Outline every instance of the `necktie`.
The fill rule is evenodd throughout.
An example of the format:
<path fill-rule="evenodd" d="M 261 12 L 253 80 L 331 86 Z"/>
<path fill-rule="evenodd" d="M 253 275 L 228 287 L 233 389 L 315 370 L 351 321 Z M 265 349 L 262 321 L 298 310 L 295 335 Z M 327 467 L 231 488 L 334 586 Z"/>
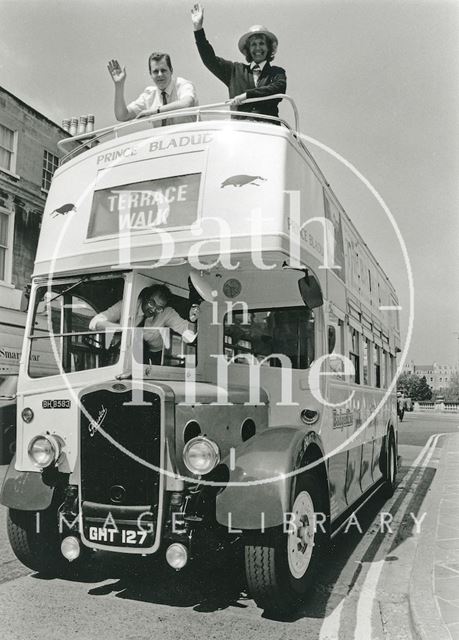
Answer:
<path fill-rule="evenodd" d="M 162 91 L 161 93 L 162 103 L 164 105 L 168 104 L 167 103 L 167 95 L 166 91 Z M 161 119 L 161 126 L 165 126 L 167 123 L 167 119 L 163 119 L 162 121 Z"/>
<path fill-rule="evenodd" d="M 258 86 L 259 78 L 261 74 L 261 69 L 259 65 L 257 63 L 253 68 L 253 72 L 254 82 L 255 86 Z"/>

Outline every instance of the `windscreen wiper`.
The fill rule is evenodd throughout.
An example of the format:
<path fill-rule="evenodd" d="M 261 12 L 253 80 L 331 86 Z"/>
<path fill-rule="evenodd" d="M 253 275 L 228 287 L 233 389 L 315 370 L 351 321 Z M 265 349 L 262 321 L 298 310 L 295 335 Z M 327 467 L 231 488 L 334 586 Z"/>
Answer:
<path fill-rule="evenodd" d="M 50 300 L 48 301 L 48 305 L 49 304 L 73 289 L 83 282 L 89 279 L 89 275 L 85 276 L 75 283 L 71 285 L 58 294 Z"/>

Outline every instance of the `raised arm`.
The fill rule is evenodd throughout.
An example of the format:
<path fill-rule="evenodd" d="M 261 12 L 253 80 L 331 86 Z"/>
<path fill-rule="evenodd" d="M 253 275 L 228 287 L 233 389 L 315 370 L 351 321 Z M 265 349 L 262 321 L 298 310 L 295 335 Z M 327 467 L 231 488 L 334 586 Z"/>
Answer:
<path fill-rule="evenodd" d="M 203 27 L 204 11 L 201 5 L 198 3 L 193 6 L 191 11 L 191 15 L 196 44 L 201 58 L 205 66 L 217 77 L 229 87 L 233 66 L 232 62 L 216 56 L 213 48 L 206 38 Z"/>
<path fill-rule="evenodd" d="M 164 322 L 164 326 L 169 327 L 182 336 L 183 340 L 187 343 L 191 343 L 196 339 L 197 334 L 192 331 L 189 327 L 189 322 L 181 317 L 172 307 L 168 307 L 163 313 L 165 314 Z"/>
<path fill-rule="evenodd" d="M 120 323 L 122 307 L 122 301 L 119 301 L 104 311 L 94 316 L 89 323 L 89 328 L 91 331 L 107 329 L 112 329 L 121 330 Z"/>
<path fill-rule="evenodd" d="M 114 59 L 109 61 L 107 66 L 110 76 L 114 83 L 115 88 L 114 107 L 115 116 L 118 121 L 126 121 L 134 118 L 135 114 L 131 113 L 127 108 L 124 93 L 124 88 L 126 77 L 126 71 L 124 67 L 122 69 L 117 60 Z"/>

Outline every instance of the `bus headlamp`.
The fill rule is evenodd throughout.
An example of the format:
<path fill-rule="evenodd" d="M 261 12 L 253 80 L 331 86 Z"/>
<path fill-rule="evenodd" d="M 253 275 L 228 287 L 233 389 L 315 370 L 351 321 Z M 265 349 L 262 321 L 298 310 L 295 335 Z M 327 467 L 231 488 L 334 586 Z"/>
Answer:
<path fill-rule="evenodd" d="M 209 439 L 202 436 L 197 436 L 186 443 L 183 452 L 183 460 L 188 470 L 195 474 L 203 475 L 208 473 L 214 469 L 220 461 L 220 452 L 217 444 Z"/>
<path fill-rule="evenodd" d="M 60 441 L 55 437 L 51 435 L 41 435 L 33 438 L 30 442 L 28 448 L 28 454 L 33 464 L 40 468 L 45 468 L 57 462 L 61 454 L 62 446 Z"/>
<path fill-rule="evenodd" d="M 22 410 L 21 416 L 24 422 L 28 424 L 33 420 L 34 416 L 34 414 L 31 408 L 27 407 Z"/>

